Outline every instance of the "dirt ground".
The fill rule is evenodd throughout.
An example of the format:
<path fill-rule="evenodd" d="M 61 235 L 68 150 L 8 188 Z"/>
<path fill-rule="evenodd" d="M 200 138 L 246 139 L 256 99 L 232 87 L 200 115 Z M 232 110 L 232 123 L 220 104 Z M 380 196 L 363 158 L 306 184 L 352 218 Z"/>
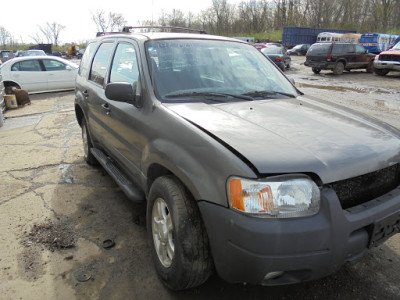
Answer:
<path fill-rule="evenodd" d="M 373 249 L 360 259 L 344 265 L 338 273 L 316 281 L 281 287 L 266 287 L 238 284 L 232 285 L 224 282 L 215 275 L 200 287 L 181 292 L 168 291 L 160 282 L 153 267 L 146 238 L 145 207 L 130 202 L 103 169 L 88 166 L 84 163 L 80 128 L 75 119 L 73 106 L 74 92 L 31 95 L 32 104 L 19 109 L 5 112 L 4 126 L 0 128 L 1 155 L 0 160 L 0 299 L 205 299 L 400 299 L 400 235 L 395 236 L 379 247 Z M 293 77 L 301 91 L 309 95 L 335 102 L 376 117 L 400 129 L 400 73 L 381 77 L 361 71 L 347 72 L 340 76 L 334 76 L 330 71 L 315 75 L 303 65 L 304 57 L 293 57 L 291 69 L 287 71 L 287 75 Z"/>

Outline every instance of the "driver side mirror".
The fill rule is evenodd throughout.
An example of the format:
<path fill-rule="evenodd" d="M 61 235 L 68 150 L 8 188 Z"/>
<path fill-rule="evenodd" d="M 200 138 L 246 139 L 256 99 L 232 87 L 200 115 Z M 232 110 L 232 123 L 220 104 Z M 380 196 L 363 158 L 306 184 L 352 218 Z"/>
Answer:
<path fill-rule="evenodd" d="M 108 99 L 121 102 L 131 103 L 137 107 L 141 107 L 141 90 L 140 81 L 136 81 L 132 84 L 125 82 L 118 82 L 110 83 L 106 85 L 105 94 Z"/>

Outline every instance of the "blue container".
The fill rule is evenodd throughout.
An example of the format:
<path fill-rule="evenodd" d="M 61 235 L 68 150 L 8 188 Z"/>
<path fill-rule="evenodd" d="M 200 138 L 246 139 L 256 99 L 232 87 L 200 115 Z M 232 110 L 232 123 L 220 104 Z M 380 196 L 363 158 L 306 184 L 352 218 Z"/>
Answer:
<path fill-rule="evenodd" d="M 370 52 L 373 53 L 377 53 L 377 54 L 383 51 L 385 51 L 396 44 L 397 39 L 399 39 L 400 37 L 399 35 L 386 34 L 382 33 L 368 33 L 366 34 L 362 34 L 361 39 L 360 37 L 359 44 L 360 44 Z"/>
<path fill-rule="evenodd" d="M 315 43 L 317 39 L 317 35 L 322 32 L 350 33 L 357 33 L 353 30 L 348 30 L 326 29 L 317 28 L 297 27 L 284 27 L 282 35 L 282 44 L 287 47 L 292 47 L 299 44 L 311 44 Z"/>

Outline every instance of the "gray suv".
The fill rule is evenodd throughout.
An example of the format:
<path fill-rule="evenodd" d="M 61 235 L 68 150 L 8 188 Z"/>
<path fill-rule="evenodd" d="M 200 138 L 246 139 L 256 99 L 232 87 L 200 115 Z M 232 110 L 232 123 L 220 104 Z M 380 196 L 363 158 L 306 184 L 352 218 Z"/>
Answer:
<path fill-rule="evenodd" d="M 227 282 L 272 285 L 290 284 L 319 278 L 337 271 L 342 264 L 362 256 L 369 248 L 379 245 L 399 231 L 400 213 L 400 131 L 381 122 L 324 101 L 304 96 L 269 59 L 252 46 L 238 40 L 205 34 L 151 32 L 111 34 L 98 38 L 87 46 L 76 81 L 75 107 L 77 120 L 82 129 L 85 161 L 90 164 L 101 163 L 130 199 L 137 202 L 147 201 L 147 230 L 155 267 L 162 281 L 171 289 L 184 289 L 203 284 L 214 270 Z"/>

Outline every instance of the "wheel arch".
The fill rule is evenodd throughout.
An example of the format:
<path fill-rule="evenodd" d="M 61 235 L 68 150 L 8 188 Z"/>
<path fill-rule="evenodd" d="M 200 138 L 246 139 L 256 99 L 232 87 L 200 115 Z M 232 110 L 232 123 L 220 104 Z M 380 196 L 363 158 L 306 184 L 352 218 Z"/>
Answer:
<path fill-rule="evenodd" d="M 5 88 L 12 86 L 10 87 L 15 86 L 20 89 L 21 87 L 21 85 L 14 81 L 8 80 L 4 81 L 3 82 Z"/>
<path fill-rule="evenodd" d="M 336 63 L 340 63 L 339 62 L 343 64 L 345 68 L 347 64 L 347 61 L 344 59 L 339 59 L 339 61 L 338 59 Z"/>
<path fill-rule="evenodd" d="M 75 112 L 76 118 L 80 127 L 82 126 L 82 121 L 85 116 L 83 110 L 80 106 L 79 104 L 75 104 Z"/>

